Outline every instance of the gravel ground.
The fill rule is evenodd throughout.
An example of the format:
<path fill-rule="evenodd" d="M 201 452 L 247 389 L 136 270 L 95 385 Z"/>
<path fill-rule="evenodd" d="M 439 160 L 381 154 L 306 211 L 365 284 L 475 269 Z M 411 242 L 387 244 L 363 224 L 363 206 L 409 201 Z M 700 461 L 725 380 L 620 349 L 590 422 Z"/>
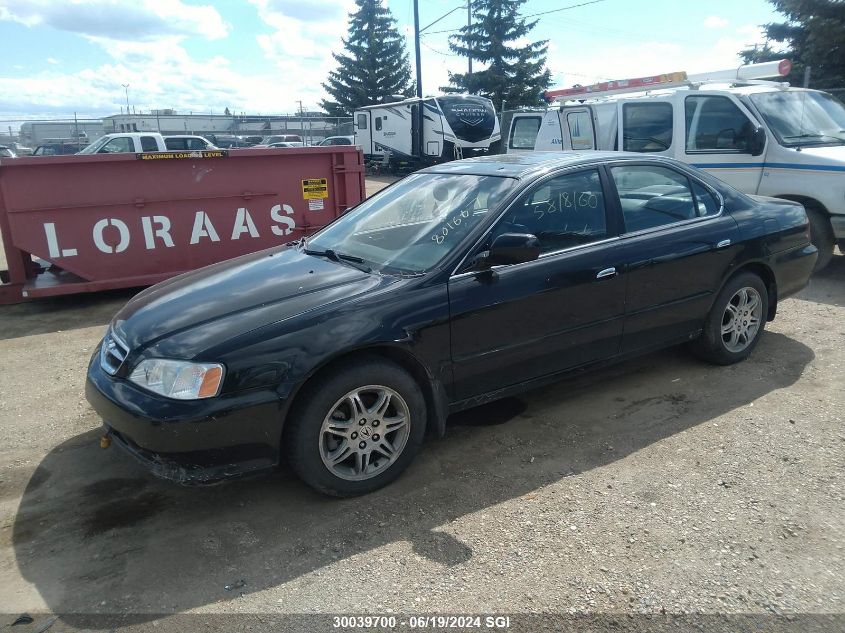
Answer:
<path fill-rule="evenodd" d="M 154 479 L 117 449 L 98 448 L 100 422 L 82 397 L 86 362 L 112 314 L 133 294 L 127 291 L 55 299 L 0 308 L 0 612 L 33 614 L 37 625 L 52 614 L 63 614 L 52 631 L 85 628 L 84 614 L 134 614 L 132 620 L 149 627 L 170 622 L 170 614 L 412 613 L 711 614 L 764 614 L 770 617 L 845 612 L 845 506 L 843 502 L 845 367 L 845 256 L 839 256 L 803 293 L 784 302 L 750 361 L 729 368 L 711 367 L 693 359 L 681 348 L 667 350 L 454 416 L 444 440 L 429 440 L 414 464 L 396 484 L 361 499 L 332 500 L 310 491 L 285 470 L 266 478 L 205 488 L 182 488 Z"/>

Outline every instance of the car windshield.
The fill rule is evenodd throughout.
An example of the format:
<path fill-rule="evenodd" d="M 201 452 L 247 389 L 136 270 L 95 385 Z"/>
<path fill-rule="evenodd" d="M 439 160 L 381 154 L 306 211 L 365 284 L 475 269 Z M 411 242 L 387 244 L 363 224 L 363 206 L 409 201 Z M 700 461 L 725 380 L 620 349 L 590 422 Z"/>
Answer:
<path fill-rule="evenodd" d="M 411 175 L 361 204 L 307 241 L 306 252 L 354 261 L 386 272 L 421 273 L 431 269 L 453 251 L 472 230 L 487 217 L 488 210 L 496 207 L 516 184 L 516 179 L 494 176 L 422 173 Z"/>
<path fill-rule="evenodd" d="M 754 94 L 750 97 L 782 144 L 786 146 L 799 146 L 817 144 L 840 144 L 845 142 L 845 106 L 837 99 L 828 93 L 808 91 L 779 91 Z"/>

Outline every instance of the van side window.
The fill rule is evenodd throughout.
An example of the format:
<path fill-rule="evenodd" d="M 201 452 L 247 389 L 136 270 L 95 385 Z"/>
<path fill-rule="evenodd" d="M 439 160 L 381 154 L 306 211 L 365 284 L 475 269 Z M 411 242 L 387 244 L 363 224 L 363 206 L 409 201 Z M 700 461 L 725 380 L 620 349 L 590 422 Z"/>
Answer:
<path fill-rule="evenodd" d="M 367 129 L 367 114 L 357 114 L 357 125 L 358 129 L 363 130 Z"/>
<path fill-rule="evenodd" d="M 705 203 L 705 208 L 697 210 L 694 201 L 689 178 L 685 175 L 667 167 L 655 165 L 626 165 L 612 167 L 610 170 L 618 192 L 627 233 L 673 224 L 698 217 L 706 214 L 706 199 L 702 199 Z"/>
<path fill-rule="evenodd" d="M 714 95 L 698 95 L 685 98 L 686 152 L 707 151 L 732 152 L 745 153 L 749 152 L 751 135 L 755 127 L 745 114 L 727 97 Z"/>
<path fill-rule="evenodd" d="M 158 147 L 155 138 L 147 136 L 143 136 L 141 139 L 141 146 L 143 152 L 154 152 L 158 150 Z"/>
<path fill-rule="evenodd" d="M 661 152 L 669 149 L 672 144 L 673 132 L 673 104 L 662 102 L 654 103 L 624 103 L 623 108 L 623 150 L 638 152 Z"/>
<path fill-rule="evenodd" d="M 540 116 L 534 117 L 517 117 L 512 124 L 509 148 L 513 149 L 534 150 L 536 139 L 542 120 Z"/>

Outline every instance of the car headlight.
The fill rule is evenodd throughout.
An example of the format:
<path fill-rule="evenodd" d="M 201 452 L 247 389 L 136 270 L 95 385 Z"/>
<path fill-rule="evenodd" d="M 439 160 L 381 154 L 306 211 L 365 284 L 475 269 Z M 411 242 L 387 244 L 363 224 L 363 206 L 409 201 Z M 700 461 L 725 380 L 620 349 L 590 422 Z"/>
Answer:
<path fill-rule="evenodd" d="M 223 365 L 215 363 L 201 363 L 164 359 L 146 359 L 137 365 L 129 377 L 130 381 L 148 390 L 166 397 L 183 400 L 199 399 L 213 397 L 218 394 L 224 373 Z"/>

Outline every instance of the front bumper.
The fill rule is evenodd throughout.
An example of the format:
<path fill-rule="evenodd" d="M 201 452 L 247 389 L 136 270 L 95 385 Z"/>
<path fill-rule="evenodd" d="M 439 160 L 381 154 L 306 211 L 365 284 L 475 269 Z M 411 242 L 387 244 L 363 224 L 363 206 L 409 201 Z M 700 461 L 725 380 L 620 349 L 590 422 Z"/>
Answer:
<path fill-rule="evenodd" d="M 101 369 L 97 350 L 89 364 L 86 385 L 86 398 L 104 422 L 117 443 L 145 465 L 158 476 L 185 484 L 202 484 L 271 469 L 278 464 L 284 408 L 284 402 L 273 390 L 259 390 L 242 394 L 191 401 L 172 400 L 149 393 L 120 378 L 113 378 Z"/>

